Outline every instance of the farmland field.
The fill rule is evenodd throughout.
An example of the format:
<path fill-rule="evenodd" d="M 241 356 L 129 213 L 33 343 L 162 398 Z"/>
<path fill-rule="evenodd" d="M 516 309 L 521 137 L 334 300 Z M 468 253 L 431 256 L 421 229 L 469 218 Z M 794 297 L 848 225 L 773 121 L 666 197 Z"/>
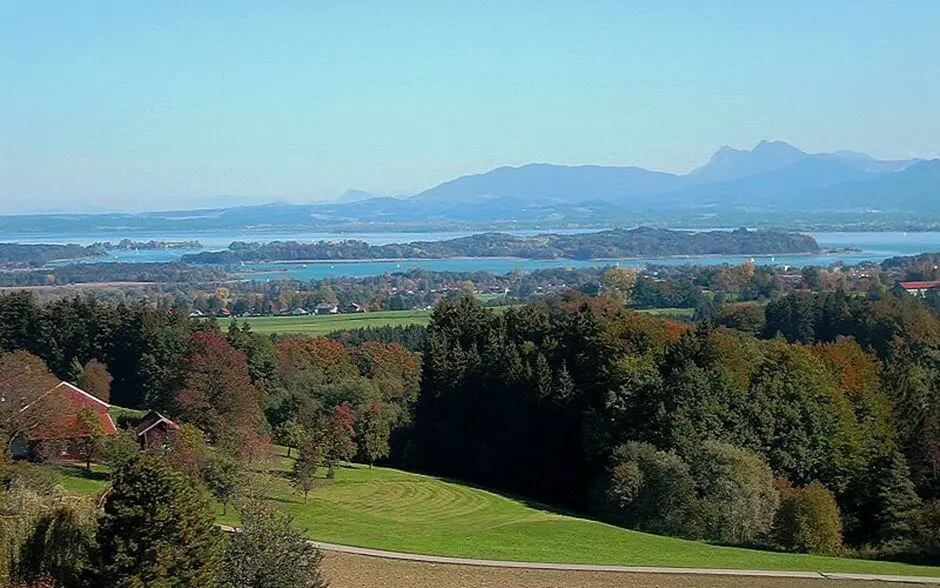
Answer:
<path fill-rule="evenodd" d="M 335 331 L 371 327 L 392 326 L 427 325 L 431 314 L 431 310 L 408 310 L 406 311 L 381 311 L 351 314 L 292 316 L 273 316 L 238 318 L 238 322 L 249 322 L 253 331 L 264 334 L 295 334 L 313 336 L 325 335 Z M 223 329 L 228 327 L 230 319 L 219 321 Z"/>

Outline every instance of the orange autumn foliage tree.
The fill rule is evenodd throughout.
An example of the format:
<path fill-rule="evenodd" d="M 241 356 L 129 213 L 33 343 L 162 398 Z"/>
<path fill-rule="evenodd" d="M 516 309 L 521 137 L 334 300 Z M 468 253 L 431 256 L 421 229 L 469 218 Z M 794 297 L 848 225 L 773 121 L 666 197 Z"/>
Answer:
<path fill-rule="evenodd" d="M 193 352 L 186 363 L 184 388 L 179 393 L 180 416 L 206 433 L 210 441 L 227 447 L 235 452 L 241 448 L 248 439 L 255 440 L 263 436 L 265 421 L 262 409 L 262 395 L 260 389 L 252 383 L 244 354 L 231 347 L 225 337 L 217 333 L 197 332 L 192 337 Z"/>
<path fill-rule="evenodd" d="M 38 405 L 31 410 L 21 411 L 21 409 L 32 403 L 43 394 L 57 385 L 59 381 L 40 358 L 25 351 L 16 351 L 0 355 L 0 432 L 0 440 L 3 456 L 9 453 L 13 440 L 50 421 L 52 417 L 54 407 L 46 404 Z"/>

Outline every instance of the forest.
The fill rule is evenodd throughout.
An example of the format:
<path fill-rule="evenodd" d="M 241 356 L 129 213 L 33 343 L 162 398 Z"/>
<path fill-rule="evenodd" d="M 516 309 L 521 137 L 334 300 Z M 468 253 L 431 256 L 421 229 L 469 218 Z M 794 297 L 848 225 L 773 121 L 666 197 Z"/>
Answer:
<path fill-rule="evenodd" d="M 53 261 L 100 257 L 106 255 L 106 250 L 100 246 L 60 245 L 5 243 L 0 243 L 0 268 L 31 267 L 39 267 Z"/>
<path fill-rule="evenodd" d="M 624 311 L 609 300 L 572 294 L 496 314 L 467 299 L 440 304 L 429 327 L 414 427 L 420 468 L 593 513 L 615 523 L 647 531 L 722 542 L 835 553 L 845 548 L 907 556 L 935 548 L 940 478 L 940 320 L 918 300 L 903 294 L 871 299 L 837 293 L 788 295 L 767 306 L 766 325 L 758 337 L 705 322 L 688 326 Z"/>
<path fill-rule="evenodd" d="M 689 232 L 640 227 L 635 229 L 615 229 L 597 232 L 566 235 L 551 234 L 523 237 L 497 233 L 487 233 L 441 241 L 380 245 L 373 245 L 357 240 L 309 243 L 287 242 L 256 243 L 234 242 L 227 250 L 185 255 L 182 260 L 189 263 L 228 264 L 247 262 L 306 260 L 427 259 L 462 257 L 514 257 L 530 259 L 605 259 L 650 256 L 721 255 L 751 255 L 818 252 L 820 248 L 813 238 L 806 235 L 776 231 L 739 229 L 732 231 Z"/>
<path fill-rule="evenodd" d="M 348 458 L 450 477 L 649 532 L 766 549 L 936 562 L 940 536 L 940 318 L 927 300 L 884 288 L 861 291 L 810 289 L 779 294 L 765 304 L 725 302 L 693 324 L 639 314 L 626 308 L 638 283 L 607 281 L 604 295 L 571 290 L 497 312 L 460 293 L 439 301 L 428 328 L 371 329 L 319 338 L 261 336 L 237 320 L 224 332 L 214 320 L 192 320 L 177 310 L 140 303 L 113 305 L 86 296 L 41 303 L 28 293 L 0 294 L 0 384 L 15 381 L 16 364 L 45 366 L 57 378 L 84 383 L 115 405 L 135 409 L 156 409 L 180 421 L 232 459 L 250 463 L 273 441 L 298 452 L 297 487 L 309 492 L 310 467 L 333 467 Z"/>

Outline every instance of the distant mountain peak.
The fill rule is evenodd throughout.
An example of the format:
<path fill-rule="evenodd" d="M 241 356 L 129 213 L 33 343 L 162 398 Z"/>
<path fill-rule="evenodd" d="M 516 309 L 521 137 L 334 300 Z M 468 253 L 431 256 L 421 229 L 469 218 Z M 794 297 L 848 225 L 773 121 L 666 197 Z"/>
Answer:
<path fill-rule="evenodd" d="M 336 202 L 346 203 L 355 202 L 377 198 L 383 198 L 384 196 L 357 189 L 348 189 L 345 193 L 338 198 Z"/>
<path fill-rule="evenodd" d="M 738 149 L 725 145 L 720 148 L 710 159 L 706 165 L 693 171 L 691 175 L 695 176 L 698 181 L 711 182 L 730 180 L 771 171 L 785 167 L 808 156 L 808 154 L 784 141 L 778 140 L 761 140 L 751 151 Z"/>
<path fill-rule="evenodd" d="M 804 157 L 809 154 L 784 141 L 780 140 L 762 140 L 749 152 L 752 154 L 765 153 L 788 154 L 794 157 Z"/>

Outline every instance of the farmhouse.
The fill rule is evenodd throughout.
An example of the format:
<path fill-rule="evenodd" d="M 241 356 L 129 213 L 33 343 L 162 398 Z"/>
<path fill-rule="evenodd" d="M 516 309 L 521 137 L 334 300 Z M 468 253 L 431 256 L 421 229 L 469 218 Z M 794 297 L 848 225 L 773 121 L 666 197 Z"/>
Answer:
<path fill-rule="evenodd" d="M 940 281 L 902 281 L 898 283 L 907 293 L 918 296 L 924 297 L 928 291 L 934 290 L 940 288 Z"/>
<path fill-rule="evenodd" d="M 315 313 L 319 315 L 322 314 L 334 314 L 338 313 L 338 306 L 334 303 L 322 302 L 317 304 L 315 308 Z"/>
<path fill-rule="evenodd" d="M 20 412 L 32 411 L 37 417 L 36 422 L 23 434 L 13 441 L 13 458 L 28 458 L 36 456 L 40 450 L 54 451 L 58 456 L 73 459 L 78 457 L 78 441 L 89 434 L 79 422 L 79 414 L 86 409 L 91 409 L 97 418 L 102 432 L 106 435 L 117 435 L 117 429 L 109 413 L 109 404 L 67 382 L 62 382 L 53 388 L 42 394 L 24 408 Z"/>
<path fill-rule="evenodd" d="M 141 450 L 147 450 L 153 447 L 161 447 L 165 445 L 168 438 L 173 432 L 179 430 L 179 426 L 173 421 L 156 411 L 150 411 L 135 424 L 133 430 L 137 437 Z"/>

